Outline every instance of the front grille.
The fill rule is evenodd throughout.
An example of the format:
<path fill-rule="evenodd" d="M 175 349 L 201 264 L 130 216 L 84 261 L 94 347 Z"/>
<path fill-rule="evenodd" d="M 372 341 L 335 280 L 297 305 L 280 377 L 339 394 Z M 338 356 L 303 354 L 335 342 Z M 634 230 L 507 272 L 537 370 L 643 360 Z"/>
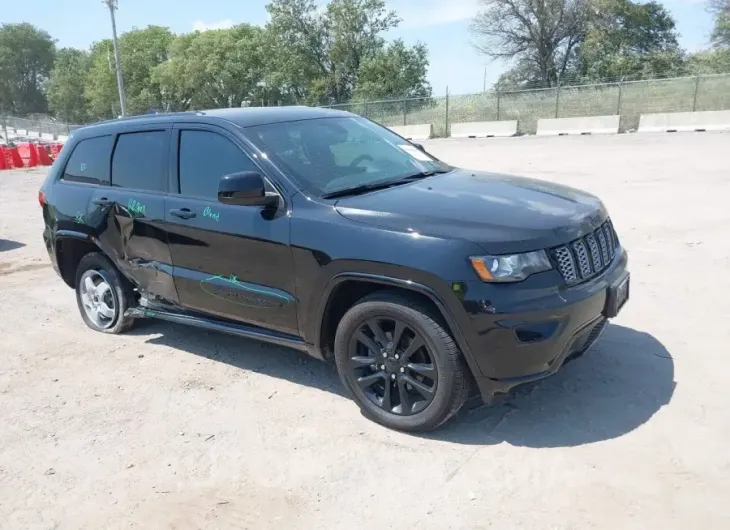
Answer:
<path fill-rule="evenodd" d="M 575 284 L 599 274 L 609 266 L 615 255 L 619 242 L 610 219 L 609 219 L 595 231 L 569 243 L 550 250 L 551 257 L 560 273 L 567 284 Z"/>

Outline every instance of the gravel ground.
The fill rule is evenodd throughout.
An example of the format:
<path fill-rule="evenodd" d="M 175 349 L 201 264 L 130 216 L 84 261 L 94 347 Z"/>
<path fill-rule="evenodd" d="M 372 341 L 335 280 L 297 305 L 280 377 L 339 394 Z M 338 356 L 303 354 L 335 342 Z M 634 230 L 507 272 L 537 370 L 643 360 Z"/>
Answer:
<path fill-rule="evenodd" d="M 430 141 L 427 147 L 445 160 L 466 167 L 529 175 L 581 187 L 602 196 L 631 258 L 632 300 L 591 351 L 555 376 L 524 389 L 500 406 L 466 412 L 440 431 L 424 437 L 391 432 L 364 419 L 342 392 L 333 368 L 290 350 L 159 322 L 147 321 L 125 336 L 108 336 L 87 330 L 78 314 L 73 294 L 51 270 L 41 239 L 42 222 L 36 194 L 45 173 L 41 170 L 0 172 L 0 529 L 189 528 L 282 528 L 563 529 L 730 528 L 730 413 L 730 377 L 724 365 L 730 353 L 730 208 L 730 134 L 674 134 Z"/>

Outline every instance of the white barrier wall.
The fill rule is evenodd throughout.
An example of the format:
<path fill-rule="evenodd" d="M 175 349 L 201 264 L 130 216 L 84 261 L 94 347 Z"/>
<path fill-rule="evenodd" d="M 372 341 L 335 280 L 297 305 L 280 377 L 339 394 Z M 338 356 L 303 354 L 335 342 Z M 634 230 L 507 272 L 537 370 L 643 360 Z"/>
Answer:
<path fill-rule="evenodd" d="M 473 138 L 496 137 L 507 137 L 516 135 L 518 123 L 515 119 L 508 121 L 469 122 L 463 123 L 455 123 L 451 124 L 450 136 L 453 138 Z"/>
<path fill-rule="evenodd" d="M 648 132 L 716 131 L 730 130 L 730 111 L 702 111 L 700 112 L 688 112 L 641 114 L 638 133 Z"/>
<path fill-rule="evenodd" d="M 537 127 L 537 135 L 559 135 L 582 134 L 617 134 L 619 129 L 620 115 L 612 115 L 610 116 L 600 116 L 548 119 L 539 119 Z"/>
<path fill-rule="evenodd" d="M 47 133 L 42 133 L 39 137 L 43 140 L 49 141 L 53 141 L 55 139 L 53 134 Z"/>
<path fill-rule="evenodd" d="M 392 131 L 409 140 L 429 140 L 433 135 L 433 124 L 418 124 L 416 125 L 394 126 L 387 127 Z"/>
<path fill-rule="evenodd" d="M 68 136 L 64 135 L 58 135 L 57 140 L 57 141 L 61 143 L 65 143 L 68 139 Z"/>

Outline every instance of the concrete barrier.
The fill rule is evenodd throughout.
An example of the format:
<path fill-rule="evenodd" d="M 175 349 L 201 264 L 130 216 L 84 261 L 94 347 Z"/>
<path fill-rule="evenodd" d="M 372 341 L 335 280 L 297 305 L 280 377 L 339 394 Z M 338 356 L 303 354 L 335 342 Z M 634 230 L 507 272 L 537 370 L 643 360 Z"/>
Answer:
<path fill-rule="evenodd" d="M 433 135 L 433 124 L 418 124 L 416 125 L 394 126 L 389 127 L 390 130 L 409 140 L 429 140 Z"/>
<path fill-rule="evenodd" d="M 27 135 L 29 139 L 30 138 L 35 139 L 40 139 L 41 137 L 41 133 L 36 131 L 31 131 L 29 130 Z"/>
<path fill-rule="evenodd" d="M 507 137 L 517 135 L 517 127 L 518 123 L 515 119 L 510 121 L 467 122 L 463 123 L 455 123 L 451 124 L 450 136 L 453 138 L 474 138 L 497 137 Z"/>
<path fill-rule="evenodd" d="M 60 143 L 65 143 L 68 139 L 69 137 L 65 135 L 58 135 L 57 140 Z"/>
<path fill-rule="evenodd" d="M 53 134 L 47 133 L 41 133 L 40 137 L 42 140 L 49 141 L 54 141 L 55 139 Z"/>
<path fill-rule="evenodd" d="M 539 119 L 537 126 L 537 135 L 559 135 L 582 134 L 618 134 L 620 115 L 612 115 L 610 116 L 599 116 L 567 118 L 547 119 Z"/>
<path fill-rule="evenodd" d="M 730 130 L 730 110 L 724 111 L 709 111 L 642 114 L 637 132 L 641 133 L 646 132 L 672 132 L 695 131 L 717 131 Z"/>
<path fill-rule="evenodd" d="M 16 135 L 19 136 L 26 136 L 28 135 L 28 131 L 23 129 L 17 129 L 16 131 Z"/>

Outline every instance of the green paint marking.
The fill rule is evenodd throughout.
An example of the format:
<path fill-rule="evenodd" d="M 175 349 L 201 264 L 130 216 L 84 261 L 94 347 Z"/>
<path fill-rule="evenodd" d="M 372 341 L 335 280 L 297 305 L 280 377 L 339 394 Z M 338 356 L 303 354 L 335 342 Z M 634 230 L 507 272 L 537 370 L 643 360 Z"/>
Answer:
<path fill-rule="evenodd" d="M 208 217 L 216 221 L 217 222 L 219 222 L 220 218 L 220 214 L 218 212 L 214 212 L 210 207 L 206 207 L 203 212 L 203 217 Z"/>
<path fill-rule="evenodd" d="M 130 213 L 142 215 L 146 215 L 146 205 L 140 203 L 134 199 L 130 199 L 127 206 Z"/>
<path fill-rule="evenodd" d="M 211 291 L 211 287 L 215 287 L 215 279 L 232 285 L 240 289 L 245 292 L 262 294 L 268 297 L 276 297 L 282 300 L 284 305 L 288 305 L 291 301 L 289 298 L 278 293 L 266 290 L 253 288 L 240 282 L 236 275 L 231 274 L 228 277 L 217 275 L 205 279 L 200 282 L 201 289 L 212 296 L 240 305 L 251 307 L 262 307 L 269 306 L 269 308 L 280 307 L 282 306 L 270 305 L 272 302 L 262 299 L 257 303 L 249 303 L 234 299 L 229 296 Z"/>
<path fill-rule="evenodd" d="M 79 224 L 83 224 L 83 214 L 79 211 L 78 210 L 75 216 L 75 222 Z"/>

